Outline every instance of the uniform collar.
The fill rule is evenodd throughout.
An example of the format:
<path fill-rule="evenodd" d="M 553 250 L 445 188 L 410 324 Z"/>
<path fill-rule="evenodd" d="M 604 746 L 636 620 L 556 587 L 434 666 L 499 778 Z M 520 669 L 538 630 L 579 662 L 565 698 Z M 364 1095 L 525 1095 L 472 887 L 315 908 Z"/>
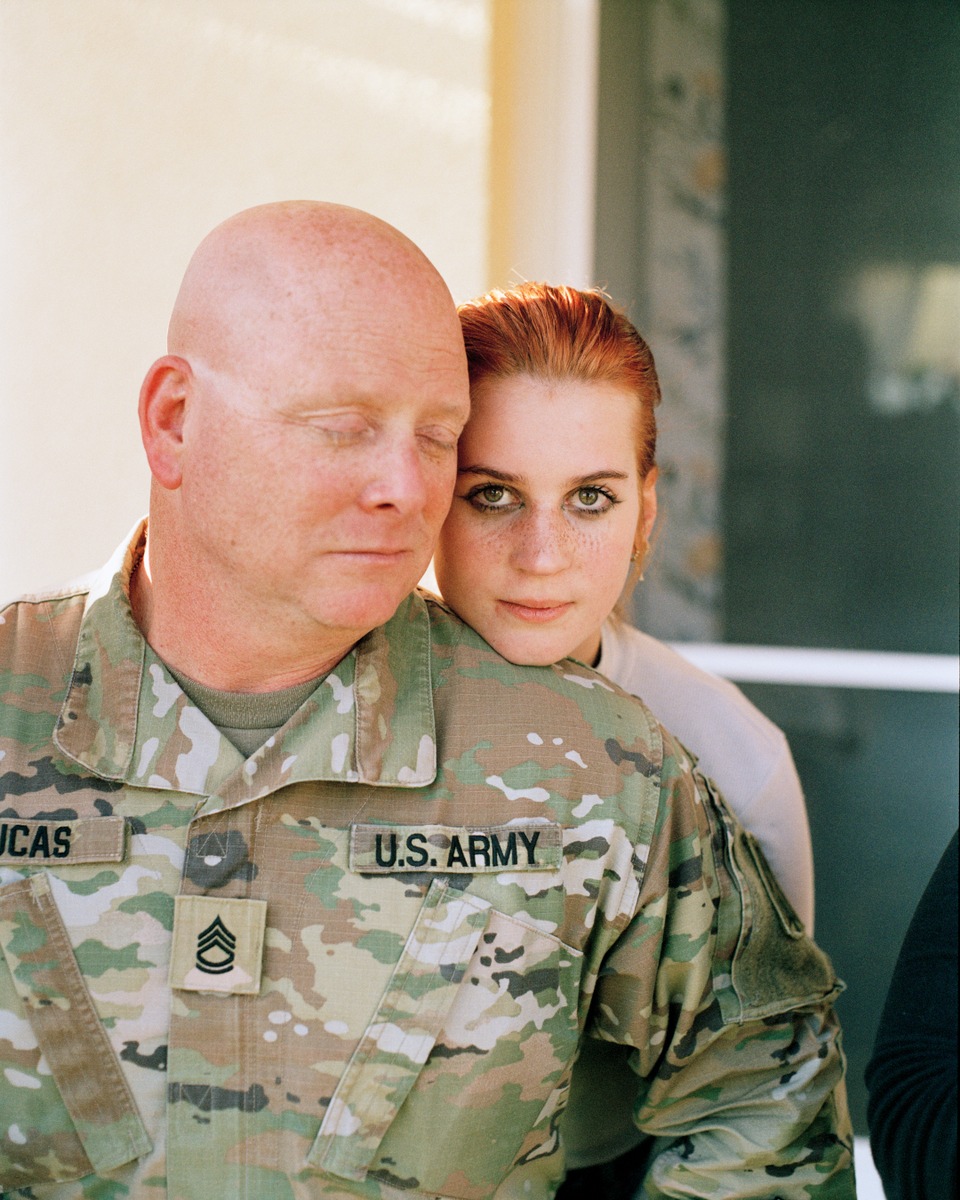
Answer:
<path fill-rule="evenodd" d="M 437 768 L 435 722 L 432 696 L 430 620 L 424 600 L 415 594 L 404 600 L 390 622 L 367 635 L 337 664 L 279 733 L 247 760 L 197 710 L 142 637 L 129 606 L 129 576 L 142 551 L 147 525 L 142 521 L 92 581 L 81 624 L 73 672 L 55 739 L 62 753 L 96 775 L 136 786 L 164 787 L 211 797 L 214 810 L 259 798 L 278 787 L 309 780 L 407 787 L 421 787 L 435 780 Z"/>

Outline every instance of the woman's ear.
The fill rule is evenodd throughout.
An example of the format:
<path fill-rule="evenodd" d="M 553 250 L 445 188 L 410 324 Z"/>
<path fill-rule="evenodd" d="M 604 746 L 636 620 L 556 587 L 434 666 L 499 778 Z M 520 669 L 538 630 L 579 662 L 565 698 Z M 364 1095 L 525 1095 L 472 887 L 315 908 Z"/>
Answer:
<path fill-rule="evenodd" d="M 637 534 L 637 540 L 639 544 L 644 545 L 648 542 L 657 516 L 657 506 L 656 485 L 659 469 L 655 466 L 648 471 L 641 484 L 640 492 L 641 504 L 641 511 Z"/>
<path fill-rule="evenodd" d="M 141 387 L 139 402 L 139 417 L 142 440 L 152 475 L 159 485 L 169 490 L 176 490 L 182 482 L 181 454 L 183 445 L 183 429 L 187 403 L 193 378 L 189 363 L 179 356 L 167 355 L 157 360 L 150 368 Z"/>

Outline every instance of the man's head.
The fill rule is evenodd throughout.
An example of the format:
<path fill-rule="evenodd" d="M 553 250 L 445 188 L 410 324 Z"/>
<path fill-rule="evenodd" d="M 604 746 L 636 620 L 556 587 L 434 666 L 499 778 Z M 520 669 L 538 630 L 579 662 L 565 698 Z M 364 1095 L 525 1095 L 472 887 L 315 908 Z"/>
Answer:
<path fill-rule="evenodd" d="M 353 209 L 311 201 L 255 207 L 228 220 L 206 237 L 189 264 L 170 322 L 168 354 L 152 366 L 140 394 L 141 429 L 153 477 L 147 579 L 135 608 L 151 644 L 177 668 L 214 686 L 259 690 L 308 677 L 336 661 L 359 637 L 389 618 L 423 572 L 449 504 L 456 472 L 456 441 L 469 409 L 465 356 L 454 304 L 436 270 L 410 241 L 386 223 Z"/>

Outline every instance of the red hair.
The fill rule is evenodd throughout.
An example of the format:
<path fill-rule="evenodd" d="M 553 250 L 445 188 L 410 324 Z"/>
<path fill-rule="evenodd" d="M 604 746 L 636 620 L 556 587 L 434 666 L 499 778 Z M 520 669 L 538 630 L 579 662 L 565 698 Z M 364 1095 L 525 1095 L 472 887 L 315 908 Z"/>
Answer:
<path fill-rule="evenodd" d="M 466 347 L 471 388 L 484 380 L 526 375 L 553 381 L 571 380 L 609 383 L 633 394 L 639 403 L 636 430 L 638 466 L 642 479 L 654 465 L 656 441 L 655 405 L 660 401 L 660 387 L 651 350 L 631 322 L 601 291 L 527 282 L 505 290 L 495 289 L 458 307 Z"/>

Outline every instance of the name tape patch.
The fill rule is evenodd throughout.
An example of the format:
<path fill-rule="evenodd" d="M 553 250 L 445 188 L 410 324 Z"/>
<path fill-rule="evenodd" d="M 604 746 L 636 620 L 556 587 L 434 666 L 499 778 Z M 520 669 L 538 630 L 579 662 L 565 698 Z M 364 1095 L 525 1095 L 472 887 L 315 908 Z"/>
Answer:
<path fill-rule="evenodd" d="M 172 988 L 186 991 L 255 994 L 259 993 L 267 906 L 266 901 L 251 899 L 221 899 L 214 896 L 175 896 L 173 944 L 169 979 Z"/>
<path fill-rule="evenodd" d="M 42 863 L 70 864 L 123 861 L 125 854 L 126 821 L 118 815 L 70 820 L 20 820 L 3 818 L 0 822 L 0 864 L 19 866 Z"/>
<path fill-rule="evenodd" d="M 350 869 L 357 873 L 434 872 L 438 874 L 554 870 L 562 863 L 561 829 L 558 825 L 540 821 L 482 827 L 453 827 L 436 825 L 394 826 L 353 824 L 350 831 Z"/>

